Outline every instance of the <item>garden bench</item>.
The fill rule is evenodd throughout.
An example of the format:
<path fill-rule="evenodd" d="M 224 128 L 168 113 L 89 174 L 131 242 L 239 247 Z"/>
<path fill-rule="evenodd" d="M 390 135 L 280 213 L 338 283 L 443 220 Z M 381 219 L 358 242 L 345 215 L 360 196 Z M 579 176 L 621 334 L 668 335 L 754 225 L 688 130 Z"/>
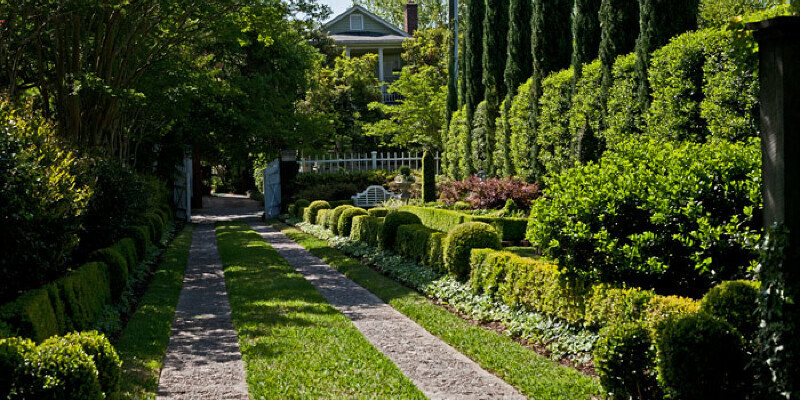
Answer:
<path fill-rule="evenodd" d="M 391 192 L 378 185 L 372 185 L 363 191 L 351 197 L 354 206 L 359 207 L 374 207 L 390 199 L 400 199 L 400 195 Z"/>

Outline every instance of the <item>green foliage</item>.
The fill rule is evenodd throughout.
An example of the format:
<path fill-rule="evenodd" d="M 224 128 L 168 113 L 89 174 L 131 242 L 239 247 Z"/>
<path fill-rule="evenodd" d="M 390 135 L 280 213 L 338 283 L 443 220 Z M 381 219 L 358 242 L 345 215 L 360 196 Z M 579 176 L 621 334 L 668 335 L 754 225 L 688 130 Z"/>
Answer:
<path fill-rule="evenodd" d="M 129 271 L 135 267 L 138 263 L 139 259 L 136 247 L 136 243 L 133 239 L 129 238 L 125 238 L 114 244 L 113 248 L 118 252 L 125 258 L 127 266 Z"/>
<path fill-rule="evenodd" d="M 709 399 L 714 398 L 745 399 L 743 388 L 748 379 L 743 372 L 747 362 L 741 337 L 727 323 L 707 314 L 699 313 L 676 316 L 666 320 L 656 326 L 655 342 L 657 350 L 659 380 L 668 398 L 681 399 Z"/>
<path fill-rule="evenodd" d="M 755 12 L 768 9 L 784 3 L 783 1 L 777 0 L 700 0 L 698 17 L 700 26 L 704 28 L 713 27 L 718 27 L 726 25 L 734 18 Z"/>
<path fill-rule="evenodd" d="M 574 14 L 572 20 L 572 35 L 574 47 L 572 54 L 572 67 L 575 75 L 574 76 L 576 81 L 583 76 L 583 65 L 591 62 L 597 58 L 602 35 L 599 14 L 602 0 L 576 0 Z"/>
<path fill-rule="evenodd" d="M 633 99 L 636 95 L 636 86 L 635 75 L 636 55 L 633 53 L 621 56 L 614 61 L 609 84 L 606 107 L 606 118 L 605 123 L 607 128 L 601 133 L 607 147 L 612 150 L 641 130 L 644 124 L 641 110 Z"/>
<path fill-rule="evenodd" d="M 330 219 L 329 216 L 331 212 L 332 214 L 333 209 L 322 209 L 317 212 L 317 214 L 313 223 L 317 225 L 321 226 L 327 229 L 329 224 Z"/>
<path fill-rule="evenodd" d="M 339 229 L 339 225 L 340 218 L 345 210 L 349 208 L 353 208 L 353 205 L 340 205 L 333 209 L 333 210 L 328 216 L 329 220 L 327 226 L 331 230 L 334 235 L 340 235 Z"/>
<path fill-rule="evenodd" d="M 513 166 L 513 175 L 519 177 L 527 177 L 533 174 L 532 167 L 534 163 L 532 149 L 535 144 L 535 137 L 530 128 L 529 120 L 532 110 L 531 95 L 532 79 L 527 79 L 517 90 L 516 94 L 513 98 L 507 120 L 510 132 L 509 147 L 509 151 Z"/>
<path fill-rule="evenodd" d="M 507 199 L 504 207 L 503 210 L 504 215 L 511 215 L 519 210 L 519 208 L 516 203 L 513 199 Z"/>
<path fill-rule="evenodd" d="M 92 189 L 78 178 L 81 173 L 80 164 L 69 145 L 60 142 L 55 135 L 55 126 L 40 115 L 31 111 L 31 103 L 17 108 L 0 96 L 0 152 L 3 156 L 0 160 L 0 211 L 5 227 L 0 233 L 0 241 L 5 249 L 15 249 L 5 252 L 0 259 L 0 280 L 6 283 L 0 286 L 0 303 L 13 299 L 21 291 L 38 286 L 48 280 L 55 279 L 66 271 L 66 266 L 79 242 L 78 232 L 81 228 L 81 219 L 92 193 Z"/>
<path fill-rule="evenodd" d="M 468 222 L 457 226 L 448 232 L 445 243 L 444 256 L 445 267 L 450 274 L 460 278 L 467 278 L 470 274 L 470 251 L 473 249 L 481 249 L 485 248 L 496 249 L 501 249 L 500 237 L 494 228 L 490 225 L 480 222 Z"/>
<path fill-rule="evenodd" d="M 42 341 L 49 337 L 60 333 L 59 317 L 54 309 L 51 299 L 48 292 L 45 288 L 39 288 L 30 290 L 24 293 L 14 301 L 3 305 L 0 309 L 0 319 L 8 323 L 15 335 L 30 338 L 38 342 Z"/>
<path fill-rule="evenodd" d="M 433 231 L 430 236 L 428 242 L 426 257 L 423 261 L 423 264 L 431 268 L 440 273 L 446 272 L 444 265 L 444 251 L 447 235 L 445 232 Z"/>
<path fill-rule="evenodd" d="M 585 323 L 590 326 L 599 327 L 623 324 L 624 323 L 643 320 L 648 311 L 651 300 L 656 296 L 653 291 L 636 288 L 616 288 L 603 284 L 593 285 L 591 297 L 587 300 L 585 318 Z"/>
<path fill-rule="evenodd" d="M 91 261 L 98 261 L 105 264 L 108 268 L 111 284 L 111 293 L 112 297 L 115 301 L 120 299 L 121 294 L 128 284 L 129 272 L 128 264 L 125 258 L 121 255 L 117 249 L 113 247 L 102 249 L 93 253 L 90 258 Z M 136 266 L 134 263 L 131 267 Z"/>
<path fill-rule="evenodd" d="M 378 246 L 379 243 L 380 233 L 382 229 L 382 223 L 381 218 L 372 216 L 357 216 L 353 218 L 353 224 L 350 237 L 353 239 L 366 243 L 372 246 Z"/>
<path fill-rule="evenodd" d="M 468 135 L 462 155 L 464 163 L 463 176 L 468 176 L 479 169 L 472 166 L 472 158 L 463 156 L 474 153 L 471 135 L 474 124 L 473 119 L 479 103 L 484 100 L 485 87 L 483 85 L 483 24 L 486 12 L 486 2 L 482 0 L 470 0 L 467 2 L 466 29 L 464 40 L 465 44 L 464 58 L 465 62 L 463 72 L 466 89 L 464 94 L 465 116 Z"/>
<path fill-rule="evenodd" d="M 538 145 L 538 160 L 543 168 L 543 172 L 554 174 L 572 167 L 575 161 L 573 139 L 570 135 L 569 120 L 565 117 L 569 112 L 571 103 L 570 98 L 573 71 L 571 68 L 551 74 L 541 82 L 541 95 L 539 99 L 538 130 L 536 134 L 536 141 Z"/>
<path fill-rule="evenodd" d="M 418 6 L 418 28 L 421 30 L 428 30 L 446 25 L 447 21 L 447 14 L 446 3 L 438 0 L 420 0 L 415 2 Z M 403 27 L 404 23 L 404 6 L 407 2 L 403 1 L 389 0 L 357 0 L 352 3 L 360 5 L 384 19 L 391 24 L 395 26 Z"/>
<path fill-rule="evenodd" d="M 507 252 L 490 249 L 472 250 L 470 264 L 470 286 L 477 291 L 493 297 L 512 308 L 525 307 L 530 310 L 557 317 L 574 324 L 582 321 L 584 314 L 584 295 L 581 288 L 564 281 L 556 264 L 542 260 L 523 257 Z"/>
<path fill-rule="evenodd" d="M 758 330 L 759 322 L 757 314 L 757 307 L 759 292 L 759 282 L 739 280 L 741 281 L 725 281 L 714 287 L 707 293 L 700 302 L 700 311 L 716 317 L 727 322 L 740 334 L 750 342 L 754 341 Z"/>
<path fill-rule="evenodd" d="M 16 337 L 0 338 L 0 371 L 4 371 L 0 376 L 0 397 L 7 399 L 10 398 L 23 398 L 28 390 L 33 388 L 33 378 L 29 372 L 30 367 L 26 365 L 26 360 L 31 358 L 36 349 L 36 345 L 28 339 Z"/>
<path fill-rule="evenodd" d="M 612 114 L 606 112 L 606 105 L 610 100 L 609 96 L 611 87 L 615 84 L 615 76 L 619 76 L 614 67 L 618 57 L 633 52 L 638 34 L 639 9 L 637 0 L 602 0 L 599 12 L 600 30 L 601 37 L 598 54 L 601 64 L 601 80 L 600 103 L 604 111 L 604 118 Z"/>
<path fill-rule="evenodd" d="M 330 204 L 326 201 L 322 200 L 318 200 L 310 203 L 308 207 L 305 208 L 303 218 L 305 222 L 314 224 L 317 220 L 317 214 L 319 210 L 331 208 Z"/>
<path fill-rule="evenodd" d="M 601 384 L 612 400 L 655 400 L 663 398 L 662 394 L 657 382 L 655 358 L 655 349 L 651 340 L 647 325 L 641 322 L 627 322 L 618 324 L 613 324 L 601 330 L 594 352 L 594 363 Z"/>
<path fill-rule="evenodd" d="M 417 263 L 422 263 L 427 260 L 431 237 L 436 231 L 428 228 L 421 224 L 411 224 L 409 225 L 402 225 L 398 227 L 394 246 L 394 250 L 408 259 Z"/>
<path fill-rule="evenodd" d="M 310 205 L 309 201 L 305 199 L 299 199 L 294 202 L 295 211 L 294 215 L 299 218 L 302 218 L 303 216 L 302 214 L 304 209 Z"/>
<path fill-rule="evenodd" d="M 51 342 L 38 346 L 36 351 L 28 362 L 32 364 L 31 371 L 38 387 L 28 389 L 33 398 L 45 398 L 57 400 L 82 399 L 92 400 L 104 398 L 100 384 L 97 369 L 92 358 L 84 352 L 81 345 Z"/>
<path fill-rule="evenodd" d="M 134 226 L 128 229 L 128 233 L 134 242 L 135 246 L 136 254 L 138 255 L 138 259 L 141 260 L 145 257 L 148 248 L 150 244 L 150 240 L 149 229 L 145 227 L 141 226 Z"/>
<path fill-rule="evenodd" d="M 593 62 L 582 66 L 582 73 L 575 83 L 568 114 L 569 124 L 569 135 L 573 143 L 573 160 L 583 163 L 598 160 L 602 154 L 604 145 L 599 137 L 601 129 L 601 118 L 603 110 L 601 92 L 601 65 L 599 59 Z"/>
<path fill-rule="evenodd" d="M 629 285 L 697 296 L 705 292 L 713 282 L 742 276 L 755 258 L 754 246 L 759 236 L 758 209 L 761 203 L 759 184 L 760 168 L 760 153 L 758 142 L 734 144 L 724 142 L 703 144 L 641 143 L 633 141 L 620 145 L 620 151 L 607 153 L 599 163 L 578 167 L 553 177 L 542 198 L 534 203 L 527 236 L 531 243 L 540 246 L 545 254 L 557 260 L 569 276 L 609 282 L 625 282 Z"/>
<path fill-rule="evenodd" d="M 111 303 L 111 292 L 107 265 L 96 262 L 91 262 L 83 265 L 65 277 L 59 280 L 58 283 L 71 323 L 76 330 L 84 330 L 92 327 L 95 322 L 101 315 L 105 306 Z"/>
<path fill-rule="evenodd" d="M 697 25 L 697 13 L 699 0 L 639 0 L 639 36 L 636 42 L 636 80 L 638 107 L 643 111 L 648 109 L 650 105 L 649 69 L 651 65 L 651 52 L 667 44 L 671 38 L 684 32 L 696 29 Z"/>
<path fill-rule="evenodd" d="M 492 119 L 490 114 L 489 105 L 486 101 L 482 101 L 477 107 L 473 115 L 471 135 L 472 152 L 466 154 L 471 154 L 473 168 L 478 172 L 482 172 L 487 175 L 492 175 L 489 171 L 491 164 L 491 155 L 493 144 L 493 129 L 490 123 Z"/>
<path fill-rule="evenodd" d="M 504 77 L 507 93 L 504 101 L 510 109 L 512 99 L 516 94 L 519 86 L 525 82 L 533 73 L 532 69 L 533 65 L 530 51 L 531 45 L 531 30 L 532 2 L 523 0 L 510 0 L 508 13 L 509 19 L 506 62 Z M 508 110 L 501 106 L 501 111 Z M 504 177 L 510 173 L 503 172 Z"/>
<path fill-rule="evenodd" d="M 420 218 L 410 212 L 402 211 L 390 212 L 386 217 L 379 233 L 381 247 L 384 249 L 392 249 L 394 245 L 398 229 L 400 225 L 421 224 Z"/>
<path fill-rule="evenodd" d="M 41 346 L 57 346 L 66 347 L 72 345 L 78 345 L 85 353 L 91 357 L 98 373 L 100 387 L 106 399 L 114 399 L 118 398 L 121 369 L 121 362 L 116 352 L 111 344 L 105 336 L 95 331 L 90 332 L 72 333 L 66 335 L 62 337 L 53 337 L 44 342 Z"/>
<path fill-rule="evenodd" d="M 435 161 L 430 151 L 425 151 L 422 160 L 422 166 L 423 172 L 422 176 L 423 180 L 422 185 L 422 198 L 424 202 L 432 202 L 437 199 L 436 192 L 436 168 Z"/>
<path fill-rule="evenodd" d="M 355 207 L 351 207 L 346 209 L 342 212 L 340 217 L 338 223 L 337 231 L 340 236 L 350 237 L 352 229 L 353 222 L 353 218 L 357 216 L 364 216 L 369 215 L 367 211 L 362 208 Z"/>
<path fill-rule="evenodd" d="M 449 134 L 446 143 L 445 172 L 453 178 L 468 176 L 472 174 L 472 165 L 471 158 L 460 155 L 472 153 L 470 130 L 466 119 L 466 115 L 463 108 L 454 113 L 450 121 Z"/>
<path fill-rule="evenodd" d="M 701 118 L 700 105 L 703 99 L 703 67 L 705 63 L 705 47 L 707 42 L 711 40 L 715 32 L 711 31 L 687 32 L 672 39 L 669 43 L 653 52 L 651 56 L 651 63 L 648 74 L 652 91 L 652 102 L 645 115 L 647 127 L 644 132 L 657 140 L 673 140 L 703 142 L 709 134 L 706 124 Z"/>
<path fill-rule="evenodd" d="M 414 214 L 420 218 L 422 224 L 432 229 L 443 232 L 448 232 L 457 226 L 466 222 L 482 222 L 492 225 L 497 232 L 501 235 L 502 240 L 514 241 L 523 239 L 525 234 L 527 221 L 522 218 L 498 217 L 494 217 L 475 215 L 475 216 L 456 211 L 429 207 L 404 206 L 400 209 Z M 467 209 L 472 209 L 468 205 Z"/>
<path fill-rule="evenodd" d="M 386 216 L 389 212 L 389 208 L 380 207 L 376 207 L 368 210 L 368 215 L 375 217 L 386 217 Z"/>

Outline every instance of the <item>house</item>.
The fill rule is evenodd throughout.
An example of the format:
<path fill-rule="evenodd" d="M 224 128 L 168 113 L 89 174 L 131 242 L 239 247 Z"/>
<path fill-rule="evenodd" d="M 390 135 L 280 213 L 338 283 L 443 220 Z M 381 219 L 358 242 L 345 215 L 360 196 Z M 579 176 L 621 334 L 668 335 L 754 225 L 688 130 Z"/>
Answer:
<path fill-rule="evenodd" d="M 410 0 L 404 7 L 405 24 L 404 31 L 393 25 L 359 5 L 355 5 L 322 26 L 327 31 L 336 44 L 345 49 L 346 57 L 356 57 L 369 53 L 378 54 L 378 64 L 375 74 L 381 84 L 384 104 L 398 101 L 397 95 L 388 93 L 386 89 L 396 78 L 403 65 L 401 54 L 403 41 L 411 37 L 418 27 L 417 4 Z"/>

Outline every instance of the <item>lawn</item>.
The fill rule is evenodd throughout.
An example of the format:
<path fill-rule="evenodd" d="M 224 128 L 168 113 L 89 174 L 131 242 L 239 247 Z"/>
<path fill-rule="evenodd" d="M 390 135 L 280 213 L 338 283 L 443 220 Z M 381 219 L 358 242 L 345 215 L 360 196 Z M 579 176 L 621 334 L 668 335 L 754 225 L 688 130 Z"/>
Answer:
<path fill-rule="evenodd" d="M 420 325 L 510 384 L 530 398 L 543 400 L 556 399 L 570 400 L 600 397 L 602 390 L 597 379 L 551 361 L 529 349 L 498 333 L 476 326 L 441 307 L 433 304 L 425 297 L 332 248 L 326 242 L 282 224 L 275 224 L 276 228 L 356 282 L 369 290 Z"/>
<path fill-rule="evenodd" d="M 425 399 L 424 395 L 401 372 L 390 360 L 371 345 L 347 318 L 332 306 L 259 235 L 243 223 L 219 223 L 217 227 L 218 245 L 223 264 L 227 288 L 232 310 L 232 318 L 237 333 L 246 370 L 248 385 L 252 399 L 297 398 L 364 399 Z"/>

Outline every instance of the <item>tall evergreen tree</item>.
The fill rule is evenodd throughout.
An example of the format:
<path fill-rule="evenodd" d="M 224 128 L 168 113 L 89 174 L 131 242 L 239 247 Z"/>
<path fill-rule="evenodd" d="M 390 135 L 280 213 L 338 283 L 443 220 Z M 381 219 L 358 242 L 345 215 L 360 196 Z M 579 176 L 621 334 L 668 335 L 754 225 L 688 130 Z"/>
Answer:
<path fill-rule="evenodd" d="M 648 79 L 648 71 L 651 54 L 654 50 L 665 45 L 673 37 L 681 33 L 697 28 L 697 20 L 699 0 L 639 0 L 639 11 L 640 25 L 639 36 L 636 42 L 636 53 L 637 57 L 636 66 L 637 99 L 642 113 L 648 108 L 650 103 L 650 89 Z"/>
<path fill-rule="evenodd" d="M 573 46 L 572 62 L 574 73 L 573 84 L 579 80 L 582 74 L 582 65 L 595 59 L 598 54 L 601 36 L 600 31 L 600 27 L 599 12 L 601 4 L 601 0 L 575 0 L 572 24 Z"/>
<path fill-rule="evenodd" d="M 599 57 L 601 61 L 601 102 L 604 119 L 607 111 L 606 103 L 608 96 L 608 91 L 612 83 L 612 68 L 617 56 L 630 53 L 634 50 L 636 39 L 639 34 L 638 27 L 639 13 L 638 0 L 602 0 L 599 15 L 601 31 L 601 39 L 599 47 Z"/>
<path fill-rule="evenodd" d="M 448 83 L 446 119 L 448 127 L 453 112 L 457 111 L 458 105 L 458 99 L 457 66 L 458 48 L 456 47 L 459 39 L 456 30 L 456 21 L 457 11 L 455 5 L 457 0 L 448 0 L 448 23 L 449 31 L 447 45 L 448 43 L 448 55 L 447 59 L 448 77 Z"/>
<path fill-rule="evenodd" d="M 504 72 L 504 79 L 506 87 L 506 99 L 504 103 L 505 109 L 501 115 L 508 116 L 513 98 L 519 86 L 525 82 L 532 74 L 532 57 L 529 51 L 531 44 L 531 26 L 532 0 L 509 0 L 509 25 L 507 39 L 507 47 L 506 64 Z M 502 165 L 502 176 L 512 175 L 513 168 L 510 149 L 510 134 L 509 123 L 504 123 L 505 129 L 497 134 L 505 135 L 497 140 L 503 147 L 500 152 L 503 156 Z"/>
<path fill-rule="evenodd" d="M 484 86 L 484 97 L 486 101 L 486 127 L 484 140 L 486 144 L 485 151 L 481 156 L 485 161 L 487 175 L 494 175 L 494 155 L 496 124 L 496 119 L 499 115 L 499 106 L 507 91 L 504 79 L 504 73 L 507 55 L 507 37 L 509 22 L 509 0 L 486 0 L 486 6 L 483 30 L 483 71 L 482 78 Z"/>
<path fill-rule="evenodd" d="M 538 100 L 541 96 L 541 81 L 551 72 L 566 68 L 570 65 L 572 48 L 571 21 L 573 2 L 569 0 L 534 0 L 531 23 L 532 31 L 532 54 L 533 76 L 531 88 L 531 105 L 529 146 L 533 163 L 532 169 L 534 176 L 524 178 L 540 182 L 544 172 L 538 160 L 538 146 L 535 139 L 538 128 L 539 105 Z"/>
<path fill-rule="evenodd" d="M 482 81 L 483 24 L 485 12 L 485 5 L 484 0 L 469 0 L 467 11 L 467 22 L 465 42 L 465 67 L 464 71 L 465 79 L 465 97 L 466 119 L 469 132 L 472 128 L 473 116 L 478 104 L 483 100 L 484 91 Z M 467 159 L 467 169 L 471 171 L 472 167 L 470 155 L 472 154 L 471 138 L 465 144 L 465 150 L 469 150 L 462 155 Z"/>

